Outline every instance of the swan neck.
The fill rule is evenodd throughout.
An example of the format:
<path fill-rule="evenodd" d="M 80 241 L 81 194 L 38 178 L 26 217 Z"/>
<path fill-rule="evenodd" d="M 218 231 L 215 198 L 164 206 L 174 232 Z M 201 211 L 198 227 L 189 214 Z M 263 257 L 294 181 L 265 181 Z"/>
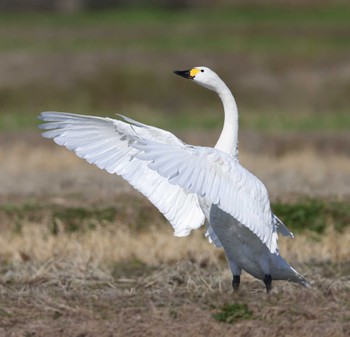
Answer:
<path fill-rule="evenodd" d="M 231 92 L 227 86 L 222 82 L 217 91 L 218 94 L 223 104 L 224 112 L 224 123 L 222 131 L 218 141 L 215 148 L 232 155 L 238 158 L 238 111 L 236 103 L 234 98 Z"/>

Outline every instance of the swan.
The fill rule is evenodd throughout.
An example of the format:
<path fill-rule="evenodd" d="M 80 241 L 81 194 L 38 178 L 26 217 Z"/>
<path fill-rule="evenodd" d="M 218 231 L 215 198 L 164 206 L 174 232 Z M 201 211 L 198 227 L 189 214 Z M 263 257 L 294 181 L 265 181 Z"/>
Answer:
<path fill-rule="evenodd" d="M 240 164 L 238 153 L 238 109 L 231 91 L 215 72 L 204 66 L 198 66 L 184 71 L 175 71 L 175 74 L 216 92 L 222 101 L 224 112 L 224 122 L 222 131 L 214 148 L 188 145 L 183 142 L 170 132 L 138 122 L 122 115 L 115 119 L 49 111 L 41 113 L 38 118 L 45 122 L 38 127 L 44 129 L 43 137 L 52 138 L 56 143 L 74 151 L 76 155 L 112 174 L 120 175 L 152 202 L 173 226 L 175 236 L 187 236 L 193 230 L 206 225 L 206 235 L 211 243 L 224 249 L 232 275 L 232 289 L 238 290 L 242 270 L 263 281 L 267 292 L 271 291 L 272 280 L 287 280 L 310 288 L 310 283 L 283 259 L 278 250 L 278 233 L 293 239 L 293 235 L 278 217 L 272 213 L 267 190 L 262 182 Z"/>

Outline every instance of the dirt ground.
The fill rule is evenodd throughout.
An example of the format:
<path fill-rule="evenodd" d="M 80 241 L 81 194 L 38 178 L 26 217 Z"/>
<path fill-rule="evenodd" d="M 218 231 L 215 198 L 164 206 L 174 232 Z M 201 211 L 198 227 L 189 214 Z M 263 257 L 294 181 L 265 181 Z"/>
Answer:
<path fill-rule="evenodd" d="M 173 336 L 348 336 L 350 331 L 348 298 L 349 294 L 349 279 L 344 276 L 340 277 L 336 270 L 321 266 L 313 271 L 317 273 L 313 289 L 306 289 L 287 283 L 277 283 L 271 294 L 266 295 L 260 284 L 245 275 L 240 293 L 234 294 L 229 290 L 230 280 L 227 272 L 216 268 L 202 268 L 198 265 L 183 261 L 174 265 L 157 268 L 147 275 L 120 279 L 111 279 L 101 272 L 99 276 L 89 277 L 89 264 L 80 279 L 69 277 L 69 262 L 65 266 L 67 275 L 57 278 L 57 271 L 29 281 L 9 281 L 2 285 L 1 336 Z M 221 311 L 225 304 L 245 304 L 251 315 L 249 319 L 238 319 L 232 324 L 215 320 L 212 316 Z M 43 268 L 54 269 L 60 266 L 58 261 L 55 266 L 48 264 Z"/>
<path fill-rule="evenodd" d="M 292 241 L 281 240 L 282 254 L 301 272 L 313 282 L 313 289 L 307 289 L 285 282 L 274 282 L 272 293 L 266 296 L 262 283 L 244 273 L 241 289 L 238 293 L 231 293 L 231 277 L 222 251 L 210 246 L 200 230 L 187 238 L 173 238 L 170 227 L 149 202 L 135 192 L 119 178 L 101 171 L 33 132 L 17 134 L 1 134 L 0 190 L 2 234 L 0 238 L 0 336 L 245 336 L 350 336 L 349 230 L 339 234 L 330 230 L 321 238 L 312 239 L 312 235 L 302 234 Z M 345 134 L 335 135 L 313 135 L 291 134 L 283 136 L 241 132 L 241 161 L 265 182 L 273 200 L 291 201 L 301 197 L 319 198 L 329 200 L 349 200 L 350 182 L 349 136 Z M 94 229 L 70 233 L 65 231 L 64 225 L 58 221 L 54 232 L 48 215 L 56 206 L 89 208 L 100 207 L 116 207 L 122 215 L 111 223 L 94 219 Z M 185 141 L 210 146 L 217 134 L 197 131 L 180 134 Z M 227 305 L 243 306 L 244 312 L 231 316 Z M 23 216 L 20 209 L 31 205 L 38 207 Z M 19 208 L 17 217 L 9 216 L 9 210 Z M 136 229 L 132 225 L 141 220 L 144 227 Z M 219 321 L 218 314 L 229 318 Z M 87 219 L 86 226 L 92 225 Z"/>

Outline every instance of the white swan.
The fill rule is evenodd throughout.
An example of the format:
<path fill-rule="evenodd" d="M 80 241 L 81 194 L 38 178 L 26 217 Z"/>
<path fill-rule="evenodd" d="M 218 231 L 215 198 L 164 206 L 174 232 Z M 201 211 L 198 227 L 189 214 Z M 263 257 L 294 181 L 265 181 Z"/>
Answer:
<path fill-rule="evenodd" d="M 286 227 L 271 211 L 267 190 L 260 180 L 240 165 L 238 158 L 238 110 L 233 96 L 223 81 L 210 68 L 199 66 L 186 71 L 175 71 L 175 73 L 216 92 L 221 98 L 225 114 L 223 130 L 215 147 L 211 148 L 187 145 L 167 131 L 140 123 L 123 116 L 124 121 L 114 119 L 57 112 L 44 112 L 38 117 L 46 122 L 39 127 L 48 130 L 42 135 L 73 151 L 80 157 L 111 173 L 115 173 L 121 176 L 142 193 L 161 211 L 172 225 L 176 236 L 186 236 L 194 229 L 200 227 L 206 220 L 207 236 L 218 247 L 224 248 L 233 277 L 232 283 L 233 289 L 239 289 L 241 269 L 264 281 L 267 292 L 271 289 L 271 280 L 288 280 L 309 287 L 309 282 L 291 267 L 280 255 L 277 242 L 277 231 L 286 236 L 294 237 Z"/>

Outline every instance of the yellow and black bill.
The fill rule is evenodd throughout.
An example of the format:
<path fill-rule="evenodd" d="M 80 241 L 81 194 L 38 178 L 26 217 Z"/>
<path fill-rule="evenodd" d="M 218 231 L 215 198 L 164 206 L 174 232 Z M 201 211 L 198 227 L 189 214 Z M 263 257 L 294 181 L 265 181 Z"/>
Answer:
<path fill-rule="evenodd" d="M 178 75 L 187 79 L 193 79 L 198 72 L 200 72 L 200 70 L 196 68 L 191 68 L 193 69 L 187 70 L 182 71 L 176 70 L 173 72 Z"/>

